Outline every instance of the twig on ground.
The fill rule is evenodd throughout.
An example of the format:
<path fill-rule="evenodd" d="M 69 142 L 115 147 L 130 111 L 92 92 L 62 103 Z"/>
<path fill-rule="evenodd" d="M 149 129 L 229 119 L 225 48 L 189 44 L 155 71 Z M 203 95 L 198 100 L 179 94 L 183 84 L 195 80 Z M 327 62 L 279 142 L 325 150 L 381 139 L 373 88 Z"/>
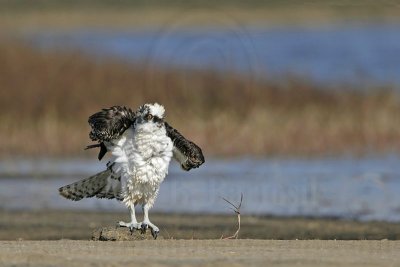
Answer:
<path fill-rule="evenodd" d="M 221 237 L 221 239 L 237 239 L 239 235 L 241 225 L 240 210 L 242 204 L 243 198 L 243 193 L 241 193 L 241 197 L 240 202 L 238 205 L 235 205 L 231 202 L 225 198 L 221 198 L 233 207 L 229 207 L 237 214 L 238 220 L 238 228 L 236 232 L 231 236 L 223 238 L 223 234 Z"/>

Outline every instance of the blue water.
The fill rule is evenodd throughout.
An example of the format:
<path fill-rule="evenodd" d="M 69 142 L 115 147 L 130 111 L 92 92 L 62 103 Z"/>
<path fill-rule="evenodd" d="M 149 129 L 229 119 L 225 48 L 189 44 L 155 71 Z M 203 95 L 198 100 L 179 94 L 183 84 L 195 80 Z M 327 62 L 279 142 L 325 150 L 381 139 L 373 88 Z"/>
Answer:
<path fill-rule="evenodd" d="M 242 213 L 264 215 L 334 217 L 362 220 L 379 220 L 400 222 L 400 157 L 392 155 L 378 157 L 354 158 L 347 157 L 319 159 L 254 159 L 248 158 L 225 160 L 209 158 L 201 168 L 188 172 L 182 171 L 177 164 L 172 164 L 169 175 L 163 183 L 153 211 L 166 212 L 201 213 L 231 213 L 222 196 L 233 202 L 240 200 L 240 193 L 244 195 Z M 57 190 L 59 187 L 96 173 L 105 167 L 101 162 L 75 159 L 66 161 L 42 160 L 28 160 L 4 161 L 0 163 L 0 209 L 12 210 L 19 209 L 50 209 L 109 210 L 122 211 L 126 208 L 115 200 L 87 199 L 77 202 L 73 202 L 60 197 Z"/>
<path fill-rule="evenodd" d="M 100 57 L 116 56 L 128 61 L 140 62 L 150 69 L 154 66 L 194 67 L 209 68 L 224 70 L 236 70 L 257 76 L 277 77 L 293 74 L 311 79 L 318 82 L 363 84 L 368 83 L 400 83 L 400 24 L 358 23 L 360 24 L 337 24 L 311 27 L 272 27 L 264 28 L 260 27 L 208 28 L 168 28 L 156 30 L 109 31 L 105 30 L 79 30 L 61 33 L 53 32 L 39 33 L 27 37 L 33 42 L 45 48 L 76 48 Z"/>

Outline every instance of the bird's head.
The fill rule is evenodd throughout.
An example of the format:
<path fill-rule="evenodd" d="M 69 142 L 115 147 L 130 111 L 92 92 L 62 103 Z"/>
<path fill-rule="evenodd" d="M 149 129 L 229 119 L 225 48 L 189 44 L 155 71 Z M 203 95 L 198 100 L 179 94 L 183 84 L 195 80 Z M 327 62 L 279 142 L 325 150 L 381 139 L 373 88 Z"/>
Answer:
<path fill-rule="evenodd" d="M 151 132 L 160 128 L 164 125 L 164 116 L 165 110 L 163 106 L 157 103 L 153 103 L 155 104 L 145 104 L 139 107 L 139 108 L 136 113 L 136 122 L 135 122 L 137 127 L 142 129 L 142 130 Z"/>

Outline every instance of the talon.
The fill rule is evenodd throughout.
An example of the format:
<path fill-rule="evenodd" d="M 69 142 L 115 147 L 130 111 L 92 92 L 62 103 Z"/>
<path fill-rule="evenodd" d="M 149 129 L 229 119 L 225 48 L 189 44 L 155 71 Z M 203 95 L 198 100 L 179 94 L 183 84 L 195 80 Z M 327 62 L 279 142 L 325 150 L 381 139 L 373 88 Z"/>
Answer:
<path fill-rule="evenodd" d="M 133 222 L 127 223 L 120 221 L 118 224 L 119 227 L 127 227 L 129 230 L 131 234 L 132 235 L 135 230 L 137 230 L 141 229 L 139 224 L 135 222 L 131 223 Z"/>
<path fill-rule="evenodd" d="M 122 227 L 128 227 L 128 224 L 122 221 L 119 221 L 117 224 L 117 226 Z"/>
<path fill-rule="evenodd" d="M 148 227 L 148 225 L 146 224 L 142 224 L 141 227 L 141 233 L 144 234 L 145 234 Z"/>
<path fill-rule="evenodd" d="M 151 229 L 151 233 L 155 241 L 157 239 L 159 232 L 157 229 L 155 232 L 155 229 L 154 231 L 152 227 Z"/>

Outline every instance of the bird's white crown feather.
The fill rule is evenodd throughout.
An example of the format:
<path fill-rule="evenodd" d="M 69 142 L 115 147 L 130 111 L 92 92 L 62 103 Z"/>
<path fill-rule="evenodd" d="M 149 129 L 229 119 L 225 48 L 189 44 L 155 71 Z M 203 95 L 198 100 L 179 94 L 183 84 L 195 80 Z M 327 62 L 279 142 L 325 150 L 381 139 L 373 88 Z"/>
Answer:
<path fill-rule="evenodd" d="M 156 116 L 160 118 L 164 118 L 165 110 L 164 106 L 161 105 L 157 103 L 153 103 L 155 104 L 145 104 L 139 107 L 138 111 L 137 112 L 138 115 L 145 115 L 149 113 L 150 114 L 154 116 Z"/>
<path fill-rule="evenodd" d="M 150 112 L 153 116 L 156 116 L 160 118 L 163 118 L 165 113 L 165 107 L 157 103 L 153 103 L 155 104 L 146 104 L 149 106 Z"/>

